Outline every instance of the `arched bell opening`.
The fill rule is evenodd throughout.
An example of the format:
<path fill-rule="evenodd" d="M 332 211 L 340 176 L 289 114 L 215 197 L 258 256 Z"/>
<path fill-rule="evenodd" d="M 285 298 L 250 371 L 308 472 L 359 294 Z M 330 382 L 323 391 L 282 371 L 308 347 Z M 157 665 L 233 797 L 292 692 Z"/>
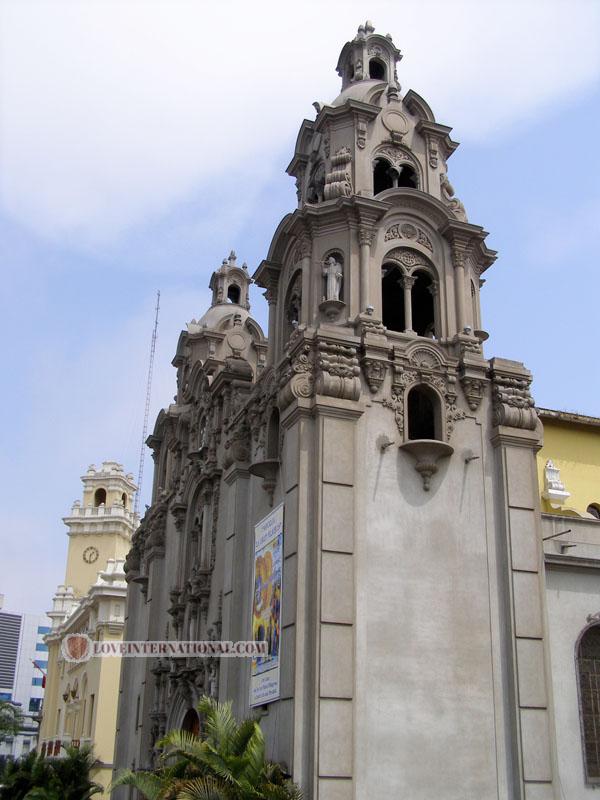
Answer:
<path fill-rule="evenodd" d="M 382 320 L 383 324 L 388 330 L 402 332 L 405 330 L 405 320 L 404 291 L 402 283 L 403 273 L 397 266 L 388 264 L 383 266 L 382 271 Z"/>
<path fill-rule="evenodd" d="M 232 284 L 228 287 L 227 294 L 227 298 L 228 302 L 235 304 L 239 304 L 240 301 L 241 291 L 240 287 L 236 284 Z"/>
<path fill-rule="evenodd" d="M 200 719 L 197 711 L 190 707 L 185 714 L 181 724 L 181 730 L 193 734 L 191 735 L 199 736 L 200 732 Z"/>
<path fill-rule="evenodd" d="M 298 269 L 290 281 L 286 294 L 283 311 L 284 317 L 284 323 L 283 327 L 284 333 L 284 343 L 288 340 L 293 331 L 299 324 L 301 315 L 302 299 L 302 274 Z"/>
<path fill-rule="evenodd" d="M 442 440 L 441 402 L 439 396 L 431 387 L 420 384 L 410 390 L 407 399 L 408 440 L 415 440 L 427 439 L 432 440 Z"/>
<path fill-rule="evenodd" d="M 413 329 L 419 336 L 425 336 L 431 338 L 435 338 L 436 333 L 435 326 L 435 314 L 433 290 L 434 286 L 431 276 L 425 271 L 418 271 L 413 273 L 415 280 L 411 292 L 412 323 Z"/>
<path fill-rule="evenodd" d="M 107 494 L 105 488 L 100 488 L 95 491 L 94 497 L 94 507 L 98 507 L 106 504 Z"/>
<path fill-rule="evenodd" d="M 374 163 L 373 172 L 373 190 L 374 196 L 397 185 L 398 175 L 397 171 L 387 159 L 383 158 L 377 158 Z"/>
<path fill-rule="evenodd" d="M 418 177 L 414 168 L 408 164 L 402 164 L 397 167 L 391 164 L 386 158 L 380 157 L 375 159 L 373 167 L 373 193 L 376 195 L 388 189 L 397 188 L 418 188 Z"/>
<path fill-rule="evenodd" d="M 372 58 L 369 62 L 369 78 L 376 80 L 386 80 L 386 68 L 384 63 L 380 59 L 376 58 Z"/>

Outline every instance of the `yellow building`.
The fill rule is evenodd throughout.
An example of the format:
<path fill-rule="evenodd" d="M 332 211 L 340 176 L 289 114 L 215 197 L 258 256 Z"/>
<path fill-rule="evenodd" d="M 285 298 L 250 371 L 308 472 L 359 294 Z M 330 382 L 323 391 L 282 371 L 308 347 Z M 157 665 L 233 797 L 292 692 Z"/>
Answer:
<path fill-rule="evenodd" d="M 123 565 L 137 521 L 133 508 L 135 488 L 131 475 L 126 475 L 119 463 L 107 461 L 97 470 L 92 464 L 83 478 L 83 501 L 74 503 L 70 515 L 64 518 L 69 538 L 65 583 L 58 587 L 49 616 L 52 620 L 52 632 L 45 638 L 49 648 L 47 680 L 39 742 L 40 753 L 61 758 L 66 745 L 91 744 L 96 761 L 91 778 L 105 787 L 110 783 L 113 763 L 121 659 L 117 657 L 93 658 L 83 662 L 69 662 L 61 654 L 61 644 L 66 634 L 83 633 L 98 641 L 121 641 L 123 636 L 126 596 L 126 585 Z"/>
<path fill-rule="evenodd" d="M 542 494 L 541 507 L 543 513 L 579 517 L 585 519 L 600 519 L 600 418 L 586 416 L 574 413 L 544 409 L 538 409 L 544 430 L 544 444 L 538 455 L 538 477 Z"/>

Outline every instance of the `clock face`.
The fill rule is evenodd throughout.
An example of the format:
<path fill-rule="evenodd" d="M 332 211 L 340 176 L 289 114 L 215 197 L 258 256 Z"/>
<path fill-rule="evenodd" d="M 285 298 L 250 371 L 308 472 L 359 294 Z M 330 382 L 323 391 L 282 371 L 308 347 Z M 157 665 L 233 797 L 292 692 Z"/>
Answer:
<path fill-rule="evenodd" d="M 86 563 L 91 564 L 95 562 L 99 558 L 99 553 L 98 549 L 94 546 L 88 546 L 83 552 L 83 559 Z"/>

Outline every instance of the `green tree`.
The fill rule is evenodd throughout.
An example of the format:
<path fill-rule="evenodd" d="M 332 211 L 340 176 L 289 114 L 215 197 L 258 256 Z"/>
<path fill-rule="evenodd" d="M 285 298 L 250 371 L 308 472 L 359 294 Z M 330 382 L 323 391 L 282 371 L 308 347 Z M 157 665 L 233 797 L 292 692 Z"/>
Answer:
<path fill-rule="evenodd" d="M 17 760 L 8 762 L 0 779 L 0 800 L 86 800 L 103 791 L 102 787 L 90 780 L 89 774 L 94 762 L 89 748 L 81 748 L 67 747 L 65 757 L 52 759 L 44 758 L 33 751 Z"/>
<path fill-rule="evenodd" d="M 22 723 L 22 716 L 20 707 L 10 701 L 0 700 L 0 741 L 18 734 Z"/>
<path fill-rule="evenodd" d="M 264 735 L 258 723 L 251 719 L 237 722 L 232 713 L 231 703 L 218 703 L 211 698 L 203 697 L 197 706 L 204 722 L 204 730 L 200 736 L 180 730 L 171 731 L 158 745 L 163 748 L 160 767 L 154 772 L 139 772 L 125 771 L 116 779 L 111 788 L 127 785 L 136 787 L 147 800 L 302 800 L 301 790 L 287 778 L 279 766 L 266 760 Z"/>

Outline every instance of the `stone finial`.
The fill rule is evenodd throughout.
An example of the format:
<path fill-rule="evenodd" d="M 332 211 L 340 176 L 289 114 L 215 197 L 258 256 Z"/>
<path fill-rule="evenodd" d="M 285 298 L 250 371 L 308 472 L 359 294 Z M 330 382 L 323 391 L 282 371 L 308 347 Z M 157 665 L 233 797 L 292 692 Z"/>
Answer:
<path fill-rule="evenodd" d="M 556 467 L 551 459 L 547 460 L 544 470 L 544 490 L 542 493 L 542 497 L 549 502 L 552 508 L 558 509 L 569 499 L 570 493 L 566 490 L 564 485 L 560 478 L 560 470 Z"/>

